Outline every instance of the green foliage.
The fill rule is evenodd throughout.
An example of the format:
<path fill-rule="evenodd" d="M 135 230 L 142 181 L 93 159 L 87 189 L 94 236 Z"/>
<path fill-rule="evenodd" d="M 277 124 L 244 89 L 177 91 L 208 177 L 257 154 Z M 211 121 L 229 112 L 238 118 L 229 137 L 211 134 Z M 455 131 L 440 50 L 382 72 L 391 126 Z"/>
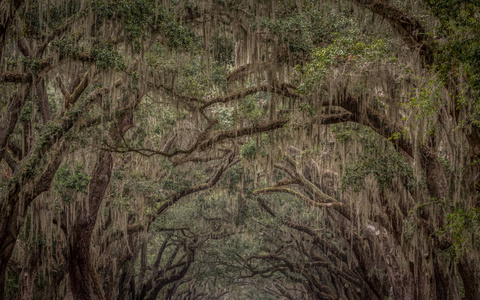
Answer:
<path fill-rule="evenodd" d="M 133 213 L 135 206 L 132 207 L 132 198 L 143 199 L 145 206 L 142 210 L 147 214 L 152 213 L 158 200 L 163 198 L 165 194 L 162 184 L 157 178 L 145 176 L 143 173 L 132 170 L 128 164 L 122 164 L 113 170 L 112 177 L 110 184 L 110 196 L 112 200 L 112 206 L 128 213 Z M 171 166 L 159 160 L 158 164 L 164 169 L 169 169 Z M 130 154 L 124 154 L 123 160 L 127 161 L 131 159 Z"/>
<path fill-rule="evenodd" d="M 234 44 L 233 39 L 221 34 L 217 34 L 212 40 L 214 49 L 213 50 L 215 60 L 222 66 L 230 65 L 234 65 Z"/>
<path fill-rule="evenodd" d="M 160 199 L 163 195 L 164 191 L 162 188 L 162 186 L 153 180 L 149 180 L 141 176 L 135 175 L 126 180 L 122 181 L 123 185 L 123 189 L 117 194 L 114 201 L 114 205 L 123 209 L 127 211 L 131 211 L 131 197 L 138 197 L 140 196 L 146 199 L 148 204 L 152 204 L 155 200 Z"/>
<path fill-rule="evenodd" d="M 152 32 L 160 33 L 165 37 L 168 47 L 189 50 L 197 49 L 199 44 L 191 30 L 179 24 L 172 13 L 165 10 L 162 6 L 158 6 L 154 0 L 133 0 L 105 1 L 97 0 L 92 2 L 92 11 L 95 15 L 96 19 L 96 28 L 100 28 L 108 20 L 114 21 L 125 30 L 125 40 L 133 46 L 133 50 L 137 52 L 141 50 L 141 43 L 147 39 Z M 101 69 L 113 67 L 117 70 L 126 70 L 126 65 L 123 56 L 118 53 L 118 49 L 114 49 L 113 44 L 118 41 L 110 41 L 110 44 L 104 41 L 100 44 L 96 40 L 92 49 L 86 49 L 83 45 L 77 44 L 75 36 L 58 37 L 52 41 L 52 45 L 59 50 L 60 54 L 78 59 L 82 53 L 90 53 L 97 64 Z"/>
<path fill-rule="evenodd" d="M 313 49 L 312 60 L 311 62 L 302 67 L 297 66 L 297 70 L 303 74 L 304 80 L 298 87 L 298 92 L 305 93 L 313 88 L 312 87 L 324 78 L 333 68 L 346 64 L 350 64 L 358 66 L 364 63 L 378 59 L 387 58 L 389 52 L 387 44 L 384 39 L 379 39 L 368 42 L 362 40 L 358 31 L 354 30 L 345 35 L 338 35 L 333 39 L 332 43 L 325 47 L 318 47 Z"/>
<path fill-rule="evenodd" d="M 310 57 L 311 53 L 314 48 L 331 42 L 336 31 L 337 33 L 352 25 L 352 20 L 326 3 L 321 8 L 311 3 L 307 3 L 304 9 L 304 13 L 300 14 L 296 11 L 291 9 L 288 2 L 279 2 L 277 10 L 278 17 L 274 19 L 263 19 L 257 23 L 252 23 L 257 26 L 262 30 L 267 30 L 281 37 L 280 44 L 285 46 L 293 56 L 295 58 L 302 59 Z"/>
<path fill-rule="evenodd" d="M 202 59 L 193 59 L 187 64 L 183 66 L 182 71 L 182 75 L 178 80 L 178 88 L 188 94 L 194 96 L 201 98 L 207 96 L 207 91 L 209 87 L 209 81 L 204 79 L 207 77 L 206 71 L 207 69 L 206 62 Z"/>
<path fill-rule="evenodd" d="M 52 47 L 57 49 L 58 50 L 60 55 L 74 58 L 78 58 L 83 51 L 86 51 L 81 47 L 76 45 L 75 42 L 73 35 L 69 37 L 65 37 L 57 38 L 52 41 Z"/>
<path fill-rule="evenodd" d="M 14 68 L 18 66 L 18 61 L 14 58 L 16 57 L 10 56 L 6 56 L 5 59 L 5 64 L 8 70 L 8 68 Z"/>
<path fill-rule="evenodd" d="M 346 123 L 348 124 L 333 124 L 330 128 L 335 137 L 338 141 L 343 142 L 353 139 L 355 139 L 359 138 L 362 134 L 364 132 L 362 127 L 356 124 Z"/>
<path fill-rule="evenodd" d="M 430 206 L 439 206 L 449 211 L 446 215 L 444 225 L 441 229 L 437 231 L 436 235 L 446 237 L 452 240 L 452 246 L 449 253 L 456 261 L 469 251 L 480 247 L 480 208 L 477 206 L 466 209 L 460 208 L 460 203 L 453 204 L 451 200 L 447 198 L 438 199 L 436 198 L 431 198 L 429 202 L 421 203 L 414 209 L 409 211 L 409 216 L 413 216 L 418 212 Z M 405 219 L 403 224 L 407 225 L 411 222 Z M 411 236 L 412 232 L 409 233 Z"/>
<path fill-rule="evenodd" d="M 408 189 L 413 188 L 416 182 L 411 165 L 395 150 L 390 142 L 382 138 L 379 139 L 378 135 L 368 128 L 355 124 L 346 123 L 348 124 L 339 124 L 331 127 L 331 131 L 339 142 L 346 143 L 346 147 L 351 147 L 349 143 L 359 142 L 357 151 L 360 156 L 352 165 L 347 165 L 341 181 L 341 189 L 344 190 L 351 188 L 356 192 L 363 190 L 366 177 L 372 176 L 376 180 L 379 187 L 383 189 L 389 187 L 393 179 L 397 176 L 401 177 L 405 185 Z M 399 138 L 395 136 L 390 139 Z"/>
<path fill-rule="evenodd" d="M 179 23 L 172 12 L 167 10 L 162 6 L 158 5 L 158 2 L 153 0 L 127 0 L 107 1 L 98 0 L 93 2 L 93 9 L 100 17 L 120 21 L 124 23 L 128 42 L 132 44 L 138 43 L 148 37 L 150 32 L 160 33 L 165 36 L 167 42 L 167 46 L 173 48 L 193 50 L 198 46 L 198 42 L 195 37 L 193 31 L 184 26 Z"/>
<path fill-rule="evenodd" d="M 475 248 L 476 247 L 480 246 L 480 207 L 473 207 L 466 210 L 459 208 L 454 209 L 453 212 L 446 214 L 446 224 L 438 233 L 438 235 L 447 234 L 453 238 L 453 248 L 454 258 L 457 260 L 472 247 L 472 240 Z"/>
<path fill-rule="evenodd" d="M 438 111 L 441 105 L 442 98 L 441 93 L 440 95 L 442 86 L 440 81 L 435 76 L 431 76 L 424 86 L 418 88 L 414 88 L 414 94 L 406 105 L 407 108 L 412 109 L 416 109 L 416 118 L 418 119 L 426 117 L 432 118 Z"/>
<path fill-rule="evenodd" d="M 257 153 L 257 145 L 256 141 L 252 139 L 241 147 L 240 153 L 242 157 L 248 160 L 251 160 L 255 158 Z"/>
<path fill-rule="evenodd" d="M 235 225 L 237 226 L 241 225 L 245 225 L 249 220 L 252 216 L 251 212 L 248 206 L 245 206 L 241 208 L 241 209 L 238 213 L 237 217 L 235 220 Z"/>
<path fill-rule="evenodd" d="M 391 153 L 390 154 L 373 157 L 363 157 L 359 159 L 359 161 L 352 166 L 348 166 L 342 179 L 342 189 L 352 188 L 356 193 L 364 188 L 365 177 L 373 176 L 381 189 L 388 187 L 396 176 L 401 176 L 408 179 L 407 188 L 413 188 L 413 174 L 410 165 L 404 161 L 404 159 L 399 154 Z"/>
<path fill-rule="evenodd" d="M 260 157 L 265 157 L 267 154 L 265 147 L 268 143 L 269 137 L 265 134 L 263 134 L 256 137 L 252 137 L 248 142 L 243 145 L 242 146 L 240 150 L 241 157 L 247 160 L 253 160 Z"/>
<path fill-rule="evenodd" d="M 60 125 L 56 122 L 49 121 L 45 126 L 45 127 L 40 136 L 39 141 L 39 150 L 46 144 L 54 137 L 63 130 L 62 126 Z"/>
<path fill-rule="evenodd" d="M 480 165 L 480 157 L 477 155 L 476 155 L 471 163 L 471 165 Z"/>
<path fill-rule="evenodd" d="M 216 117 L 219 122 L 220 125 L 221 123 L 222 128 L 232 128 L 234 124 L 233 111 L 233 109 L 228 107 L 220 107 L 216 109 Z"/>
<path fill-rule="evenodd" d="M 239 121 L 245 119 L 246 119 L 252 122 L 258 122 L 264 117 L 266 112 L 263 108 L 263 105 L 269 101 L 270 97 L 267 93 L 261 92 L 245 97 L 243 101 L 239 105 L 237 110 L 235 110 L 233 116 L 235 121 Z"/>
<path fill-rule="evenodd" d="M 75 201 L 74 196 L 75 193 L 78 192 L 85 194 L 87 193 L 87 188 L 91 178 L 86 173 L 82 172 L 83 168 L 84 167 L 80 164 L 75 163 L 73 170 L 67 166 L 63 166 L 58 169 L 55 176 L 54 187 L 55 191 L 59 194 L 63 202 L 68 203 Z"/>
<path fill-rule="evenodd" d="M 94 1 L 92 4 L 92 10 L 97 13 L 100 17 L 122 21 L 124 23 L 127 34 L 127 38 L 130 43 L 145 38 L 149 31 L 149 27 L 152 26 L 154 20 L 152 17 L 155 11 L 155 5 L 153 1 L 143 0 L 136 0 L 132 1 L 122 0 L 117 1 Z M 159 7 L 160 14 L 164 14 L 165 12 L 163 8 Z"/>
<path fill-rule="evenodd" d="M 405 128 L 403 131 L 399 132 L 395 132 L 387 139 L 389 140 L 396 141 L 394 140 L 402 139 L 406 139 L 407 137 L 407 131 Z"/>
<path fill-rule="evenodd" d="M 30 38 L 43 38 L 48 31 L 59 27 L 68 18 L 80 11 L 81 1 L 65 0 L 67 1 L 62 1 L 64 6 L 54 5 L 49 5 L 46 7 L 40 3 L 42 1 L 31 1 L 27 7 L 26 13 L 23 19 L 24 19 L 25 23 L 21 31 L 20 36 Z M 80 12 L 85 14 L 85 11 Z"/>
<path fill-rule="evenodd" d="M 122 71 L 126 70 L 126 64 L 123 56 L 119 54 L 119 52 L 114 49 L 112 45 L 106 45 L 100 46 L 93 47 L 92 51 L 92 55 L 98 68 L 103 69 L 114 68 L 115 70 Z"/>
<path fill-rule="evenodd" d="M 439 159 L 439 161 L 446 172 L 448 174 L 452 174 L 454 171 L 453 167 L 449 159 L 445 157 L 441 157 L 441 156 L 437 159 Z"/>
<path fill-rule="evenodd" d="M 200 42 L 192 30 L 179 24 L 172 13 L 165 14 L 164 22 L 160 23 L 157 29 L 158 31 L 164 33 L 167 39 L 168 46 L 174 49 L 180 49 L 189 50 L 193 52 L 199 51 L 200 47 Z"/>
<path fill-rule="evenodd" d="M 187 174 L 183 174 L 183 176 L 173 177 L 169 177 L 163 181 L 163 183 L 162 188 L 166 190 L 172 190 L 176 191 L 180 193 L 181 192 L 185 189 L 190 188 L 192 185 L 192 181 L 185 176 Z"/>
<path fill-rule="evenodd" d="M 238 190 L 238 186 L 241 180 L 244 170 L 243 171 L 243 166 L 239 165 L 236 165 L 226 170 L 226 171 L 223 177 L 225 182 L 227 182 L 223 184 L 227 187 L 227 191 L 231 194 L 235 194 Z"/>
<path fill-rule="evenodd" d="M 437 51 L 435 57 L 435 66 L 439 73 L 443 81 L 449 84 L 452 78 L 457 78 L 459 83 L 459 94 L 451 94 L 460 106 L 466 108 L 469 114 L 467 121 L 478 127 L 480 126 L 480 22 L 478 15 L 480 12 L 480 3 L 477 1 L 461 0 L 425 0 L 434 14 L 440 20 L 440 25 L 436 30 L 438 36 L 443 41 L 437 45 Z M 467 98 L 464 92 L 470 88 L 473 90 L 473 95 Z"/>
<path fill-rule="evenodd" d="M 410 96 L 410 101 L 402 104 L 410 113 L 401 119 L 404 121 L 414 117 L 413 127 L 414 125 L 415 127 L 419 120 L 424 120 L 427 124 L 427 130 L 428 134 L 433 135 L 435 134 L 436 128 L 437 117 L 440 112 L 440 109 L 446 105 L 445 100 L 442 95 L 443 84 L 439 77 L 432 73 L 432 76 L 427 79 L 421 86 L 414 88 Z M 405 138 L 406 134 L 406 128 L 405 132 L 401 133 Z"/>
<path fill-rule="evenodd" d="M 221 63 L 217 62 L 215 62 L 212 67 L 211 74 L 210 73 L 211 80 L 214 85 L 219 88 L 224 89 L 226 88 L 228 83 L 227 80 L 227 74 L 228 76 L 227 70 Z"/>
<path fill-rule="evenodd" d="M 160 67 L 159 69 L 165 70 L 167 68 L 163 66 L 173 65 L 175 62 L 174 60 L 170 60 L 169 63 L 165 63 L 167 60 L 167 49 L 160 43 L 158 42 L 153 44 L 149 50 L 145 55 L 146 60 L 148 64 L 151 68 L 156 68 Z"/>
<path fill-rule="evenodd" d="M 32 107 L 32 103 L 29 101 L 23 106 L 20 117 L 20 121 L 23 123 L 27 123 L 30 122 L 32 114 L 33 109 Z"/>
<path fill-rule="evenodd" d="M 32 57 L 22 57 L 21 61 L 22 61 L 24 65 L 27 69 L 28 70 L 33 73 L 37 73 L 41 68 L 41 63 L 39 59 Z"/>
<path fill-rule="evenodd" d="M 305 102 L 299 104 L 299 110 L 303 112 L 309 117 L 313 117 L 315 114 L 315 110 L 309 103 Z"/>

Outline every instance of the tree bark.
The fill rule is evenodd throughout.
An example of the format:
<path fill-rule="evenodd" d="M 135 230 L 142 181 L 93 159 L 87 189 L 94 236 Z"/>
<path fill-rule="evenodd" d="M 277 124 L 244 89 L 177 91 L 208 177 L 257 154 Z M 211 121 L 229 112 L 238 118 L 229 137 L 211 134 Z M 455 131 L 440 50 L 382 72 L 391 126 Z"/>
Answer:
<path fill-rule="evenodd" d="M 113 157 L 112 153 L 101 150 L 98 155 L 96 163 L 89 186 L 88 200 L 88 209 L 84 209 L 80 208 L 77 212 L 77 217 L 73 231 L 73 237 L 70 246 L 70 260 L 69 265 L 70 285 L 74 299 L 105 299 L 105 295 L 97 272 L 92 260 L 91 251 L 91 245 L 93 232 L 101 205 L 112 174 L 113 166 Z M 118 143 L 126 132 L 133 124 L 133 111 L 127 111 L 114 122 L 110 134 L 114 141 Z M 134 105 L 139 105 L 137 100 Z"/>
<path fill-rule="evenodd" d="M 27 96 L 31 85 L 30 84 L 21 88 L 14 97 L 10 100 L 5 112 L 5 114 L 1 121 L 0 125 L 0 161 L 3 159 L 9 137 L 13 132 L 17 123 L 19 117 Z"/>
<path fill-rule="evenodd" d="M 70 285 L 74 299 L 90 299 L 94 300 L 99 299 L 106 299 L 97 273 L 93 264 L 90 249 L 93 231 L 96 221 L 99 209 L 103 199 L 111 177 L 113 165 L 113 158 L 110 152 L 101 151 L 98 155 L 89 188 L 88 201 L 88 211 L 82 209 L 79 213 L 78 218 L 73 230 L 73 241 L 70 245 L 70 260 L 69 265 Z"/>
<path fill-rule="evenodd" d="M 33 299 L 33 294 L 35 285 L 35 281 L 38 270 L 40 266 L 40 262 L 37 256 L 30 258 L 28 269 L 22 272 L 20 280 L 21 282 L 19 300 L 28 300 Z"/>
<path fill-rule="evenodd" d="M 60 144 L 53 154 L 50 162 L 43 167 L 43 172 L 39 172 L 35 177 L 26 178 L 24 183 L 25 189 L 21 189 L 18 185 L 13 187 L 13 190 L 9 190 L 6 198 L 1 199 L 1 206 L 2 218 L 0 218 L 0 300 L 5 299 L 5 286 L 7 265 L 11 257 L 22 225 L 29 206 L 33 200 L 41 194 L 49 189 L 56 172 L 63 158 L 63 154 L 66 148 L 66 144 L 60 141 Z"/>
<path fill-rule="evenodd" d="M 465 299 L 470 300 L 480 300 L 480 274 L 478 270 L 478 262 L 468 257 L 463 257 L 458 264 L 458 270 L 463 282 L 465 293 Z M 469 254 L 465 254 L 466 256 Z"/>
<path fill-rule="evenodd" d="M 159 280 L 157 279 L 154 287 L 150 294 L 150 296 L 146 299 L 150 300 L 154 300 L 157 299 L 158 295 L 162 289 L 162 288 L 171 283 L 179 280 L 183 278 L 186 274 L 191 264 L 193 263 L 194 259 L 194 254 L 193 250 L 187 249 L 186 248 L 187 256 L 186 263 L 182 269 L 177 273 L 174 273 L 166 277 L 164 277 Z"/>

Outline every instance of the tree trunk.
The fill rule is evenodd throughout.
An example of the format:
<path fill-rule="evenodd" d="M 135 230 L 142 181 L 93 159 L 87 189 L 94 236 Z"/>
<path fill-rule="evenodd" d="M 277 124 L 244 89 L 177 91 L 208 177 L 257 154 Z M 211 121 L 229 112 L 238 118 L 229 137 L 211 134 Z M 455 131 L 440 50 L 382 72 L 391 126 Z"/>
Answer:
<path fill-rule="evenodd" d="M 98 155 L 96 163 L 89 186 L 88 201 L 88 209 L 80 209 L 77 213 L 76 223 L 74 226 L 72 242 L 70 246 L 70 254 L 71 256 L 69 265 L 70 281 L 70 285 L 74 299 L 105 299 L 105 295 L 95 267 L 92 260 L 90 249 L 93 232 L 97 220 L 97 216 L 107 188 L 112 174 L 113 166 L 113 155 L 109 152 L 101 150 Z M 110 133 L 112 138 L 116 142 L 120 142 L 125 133 L 133 124 L 133 113 L 130 111 L 117 120 Z"/>
<path fill-rule="evenodd" d="M 92 236 L 100 206 L 111 177 L 113 165 L 113 158 L 111 153 L 102 151 L 98 155 L 97 160 L 90 184 L 88 198 L 88 210 L 82 209 L 78 213 L 78 217 L 73 232 L 73 241 L 70 247 L 70 260 L 69 265 L 70 285 L 74 299 L 105 299 L 105 295 L 101 286 L 100 281 L 92 260 L 90 249 Z"/>
<path fill-rule="evenodd" d="M 465 293 L 465 299 L 472 300 L 480 300 L 480 275 L 478 271 L 478 262 L 470 258 L 464 257 L 459 261 L 458 266 L 459 273 L 462 279 L 464 287 Z"/>
<path fill-rule="evenodd" d="M 53 156 L 50 162 L 43 166 L 43 172 L 39 173 L 34 177 L 26 178 L 23 184 L 27 189 L 22 189 L 19 185 L 15 186 L 9 190 L 6 197 L 0 200 L 0 209 L 2 216 L 0 219 L 0 300 L 5 299 L 5 286 L 7 265 L 11 257 L 21 228 L 27 212 L 28 207 L 34 199 L 49 189 L 56 172 L 63 158 L 63 154 L 66 148 L 66 144 L 62 142 L 54 152 Z"/>
<path fill-rule="evenodd" d="M 0 244 L 0 300 L 5 300 L 5 287 L 7 271 L 7 265 L 11 257 L 16 241 L 12 236 L 11 231 L 17 232 L 14 227 L 15 223 L 11 221 L 13 216 L 14 218 L 18 214 L 14 212 L 13 214 L 8 214 L 2 221 L 0 229 L 1 229 Z"/>
<path fill-rule="evenodd" d="M 90 247 L 86 246 L 77 246 L 76 245 L 71 248 L 71 254 L 69 271 L 70 275 L 70 285 L 73 297 L 73 299 L 105 299 L 101 285 L 91 260 Z M 76 242 L 80 244 L 84 245 L 88 242 L 88 246 L 90 239 L 85 234 L 80 238 L 78 238 Z"/>
<path fill-rule="evenodd" d="M 24 272 L 22 272 L 20 292 L 19 300 L 29 300 L 33 298 L 33 291 L 34 291 L 36 275 L 40 266 L 40 265 L 37 259 L 37 262 L 30 266 L 29 265 L 30 268 Z"/>

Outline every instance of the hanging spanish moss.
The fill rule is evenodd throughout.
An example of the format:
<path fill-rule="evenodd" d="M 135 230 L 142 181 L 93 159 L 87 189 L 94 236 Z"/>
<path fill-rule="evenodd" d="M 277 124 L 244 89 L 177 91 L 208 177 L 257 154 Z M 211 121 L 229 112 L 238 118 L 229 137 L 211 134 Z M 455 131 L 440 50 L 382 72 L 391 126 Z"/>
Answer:
<path fill-rule="evenodd" d="M 441 4 L 411 0 L 388 3 L 380 1 L 212 1 L 123 0 L 59 1 L 5 1 L 0 4 L 0 179 L 0 299 L 281 299 L 476 299 L 479 292 L 478 161 L 479 157 L 477 51 L 479 6 L 446 1 Z"/>

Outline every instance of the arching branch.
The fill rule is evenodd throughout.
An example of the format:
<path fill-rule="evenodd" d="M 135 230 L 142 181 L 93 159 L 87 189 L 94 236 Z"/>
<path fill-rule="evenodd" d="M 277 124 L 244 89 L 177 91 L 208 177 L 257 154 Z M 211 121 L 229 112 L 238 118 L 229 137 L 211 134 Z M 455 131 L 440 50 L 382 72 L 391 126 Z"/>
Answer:
<path fill-rule="evenodd" d="M 357 4 L 370 10 L 374 13 L 383 17 L 397 30 L 401 29 L 400 33 L 407 37 L 406 41 L 414 49 L 418 49 L 422 57 L 427 65 L 431 65 L 434 59 L 432 50 L 433 44 L 425 29 L 418 19 L 411 16 L 394 6 L 382 0 L 352 0 Z"/>

